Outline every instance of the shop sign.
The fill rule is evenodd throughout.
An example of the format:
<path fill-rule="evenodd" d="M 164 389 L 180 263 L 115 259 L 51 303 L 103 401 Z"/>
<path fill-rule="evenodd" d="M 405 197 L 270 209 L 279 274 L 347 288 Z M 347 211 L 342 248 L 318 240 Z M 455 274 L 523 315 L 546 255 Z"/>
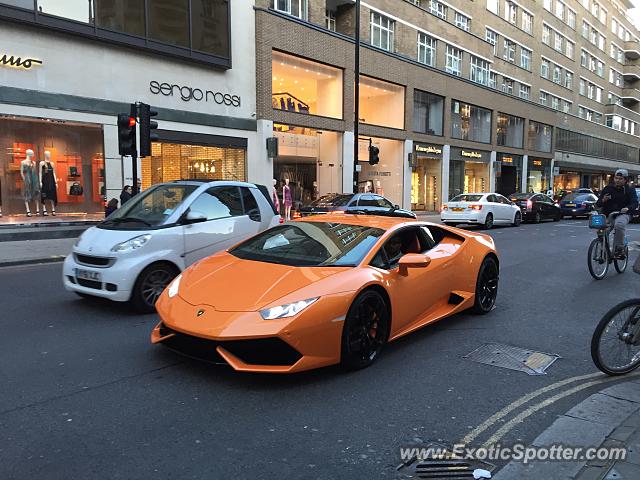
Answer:
<path fill-rule="evenodd" d="M 502 163 L 511 164 L 513 164 L 513 157 L 507 156 L 503 156 L 501 159 Z"/>
<path fill-rule="evenodd" d="M 474 158 L 482 158 L 482 154 L 479 152 L 462 150 L 461 152 L 461 156 L 463 157 Z"/>
<path fill-rule="evenodd" d="M 423 145 L 417 144 L 415 147 L 416 152 L 426 153 L 440 155 L 442 154 L 442 149 L 438 147 L 430 145 Z"/>
<path fill-rule="evenodd" d="M 162 95 L 168 97 L 177 97 L 186 102 L 194 101 L 197 102 L 211 102 L 222 105 L 237 107 L 241 107 L 241 98 L 240 96 L 222 92 L 190 87 L 182 85 L 163 83 L 154 80 L 149 83 L 149 88 L 152 94 L 157 95 Z"/>
<path fill-rule="evenodd" d="M 11 68 L 28 70 L 35 66 L 42 65 L 43 61 L 32 58 L 27 58 L 17 57 L 13 55 L 3 54 L 0 58 L 0 66 Z"/>
<path fill-rule="evenodd" d="M 532 164 L 535 166 L 542 166 L 543 164 L 542 165 L 542 160 L 533 160 Z"/>

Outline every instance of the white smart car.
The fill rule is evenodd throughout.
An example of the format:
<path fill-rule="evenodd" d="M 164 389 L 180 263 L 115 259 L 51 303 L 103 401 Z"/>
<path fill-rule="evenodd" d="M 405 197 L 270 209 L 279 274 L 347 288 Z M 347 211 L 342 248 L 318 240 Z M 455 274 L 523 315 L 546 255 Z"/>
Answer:
<path fill-rule="evenodd" d="M 65 288 L 82 296 L 97 296 L 121 302 L 130 301 L 141 312 L 153 311 L 156 300 L 170 281 L 192 263 L 229 247 L 272 226 L 279 224 L 281 220 L 272 203 L 266 187 L 249 183 L 229 181 L 176 181 L 156 185 L 135 196 L 101 223 L 85 231 L 76 242 L 71 253 L 65 260 L 63 268 L 63 280 Z"/>
<path fill-rule="evenodd" d="M 505 225 L 520 226 L 522 219 L 522 215 L 518 206 L 502 195 L 495 193 L 471 193 L 458 195 L 442 206 L 441 215 L 441 221 L 446 224 L 452 226 L 459 224 L 474 224 L 481 225 L 487 229 L 500 224 Z"/>

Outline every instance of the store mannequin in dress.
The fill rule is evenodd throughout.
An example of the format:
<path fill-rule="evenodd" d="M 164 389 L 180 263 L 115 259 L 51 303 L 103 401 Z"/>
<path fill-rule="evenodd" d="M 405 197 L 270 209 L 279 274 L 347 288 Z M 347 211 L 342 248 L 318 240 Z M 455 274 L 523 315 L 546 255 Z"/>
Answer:
<path fill-rule="evenodd" d="M 54 165 L 51 159 L 51 154 L 49 151 L 45 151 L 44 156 L 44 160 L 40 162 L 38 171 L 39 173 L 39 178 L 42 204 L 43 208 L 43 216 L 48 216 L 46 202 L 50 202 L 52 214 L 54 217 L 56 214 L 55 207 L 57 203 L 57 179 L 55 173 Z"/>
<path fill-rule="evenodd" d="M 289 185 L 289 179 L 285 177 L 283 188 L 283 194 L 282 196 L 285 209 L 285 220 L 291 220 L 292 196 L 291 189 Z"/>
<path fill-rule="evenodd" d="M 277 191 L 276 187 L 277 183 L 276 179 L 273 179 L 273 187 L 272 198 L 275 208 L 279 215 L 280 211 L 280 205 L 277 193 Z"/>
<path fill-rule="evenodd" d="M 27 216 L 31 218 L 30 202 L 34 202 L 36 207 L 36 215 L 39 215 L 39 181 L 37 173 L 37 166 L 34 160 L 34 151 L 30 149 L 26 149 L 26 158 L 21 163 L 20 172 L 23 182 L 23 195 Z"/>

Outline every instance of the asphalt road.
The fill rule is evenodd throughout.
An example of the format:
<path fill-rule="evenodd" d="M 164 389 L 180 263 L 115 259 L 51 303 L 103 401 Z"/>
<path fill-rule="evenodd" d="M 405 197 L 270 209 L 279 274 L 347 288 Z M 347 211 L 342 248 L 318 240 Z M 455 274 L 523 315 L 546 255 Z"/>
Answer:
<path fill-rule="evenodd" d="M 639 278 L 629 270 L 622 276 L 613 271 L 601 282 L 592 281 L 586 267 L 586 251 L 593 234 L 582 220 L 492 229 L 501 257 L 500 289 L 496 309 L 487 316 L 457 315 L 389 345 L 376 364 L 365 370 L 348 374 L 335 367 L 291 376 L 252 375 L 191 361 L 149 343 L 149 333 L 156 321 L 155 315 L 138 316 L 122 305 L 81 299 L 61 288 L 59 265 L 0 268 L 0 479 L 72 479 L 397 478 L 400 446 L 432 441 L 456 442 L 497 411 L 530 392 L 567 378 L 595 372 L 588 349 L 592 331 L 600 316 L 618 301 L 637 295 Z M 498 342 L 561 355 L 543 377 L 471 362 L 462 357 L 486 342 Z M 507 432 L 501 443 L 532 440 L 560 415 L 594 391 L 587 388 L 543 408 Z M 506 417 L 477 438 L 482 442 L 507 421 Z M 630 226 L 629 239 L 640 240 L 640 226 Z"/>

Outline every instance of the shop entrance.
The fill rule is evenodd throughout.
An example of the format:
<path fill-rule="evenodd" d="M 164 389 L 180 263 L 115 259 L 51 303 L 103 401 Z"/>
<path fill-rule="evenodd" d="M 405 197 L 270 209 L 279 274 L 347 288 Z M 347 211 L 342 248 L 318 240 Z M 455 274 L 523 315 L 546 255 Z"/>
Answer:
<path fill-rule="evenodd" d="M 438 211 L 440 207 L 441 169 L 441 160 L 437 158 L 418 156 L 416 164 L 412 172 L 411 197 L 412 210 L 427 211 Z"/>
<path fill-rule="evenodd" d="M 519 191 L 517 180 L 518 180 L 517 170 L 515 166 L 508 166 L 502 165 L 501 169 L 501 173 L 497 180 L 497 192 L 503 195 L 508 197 L 510 195 Z"/>

